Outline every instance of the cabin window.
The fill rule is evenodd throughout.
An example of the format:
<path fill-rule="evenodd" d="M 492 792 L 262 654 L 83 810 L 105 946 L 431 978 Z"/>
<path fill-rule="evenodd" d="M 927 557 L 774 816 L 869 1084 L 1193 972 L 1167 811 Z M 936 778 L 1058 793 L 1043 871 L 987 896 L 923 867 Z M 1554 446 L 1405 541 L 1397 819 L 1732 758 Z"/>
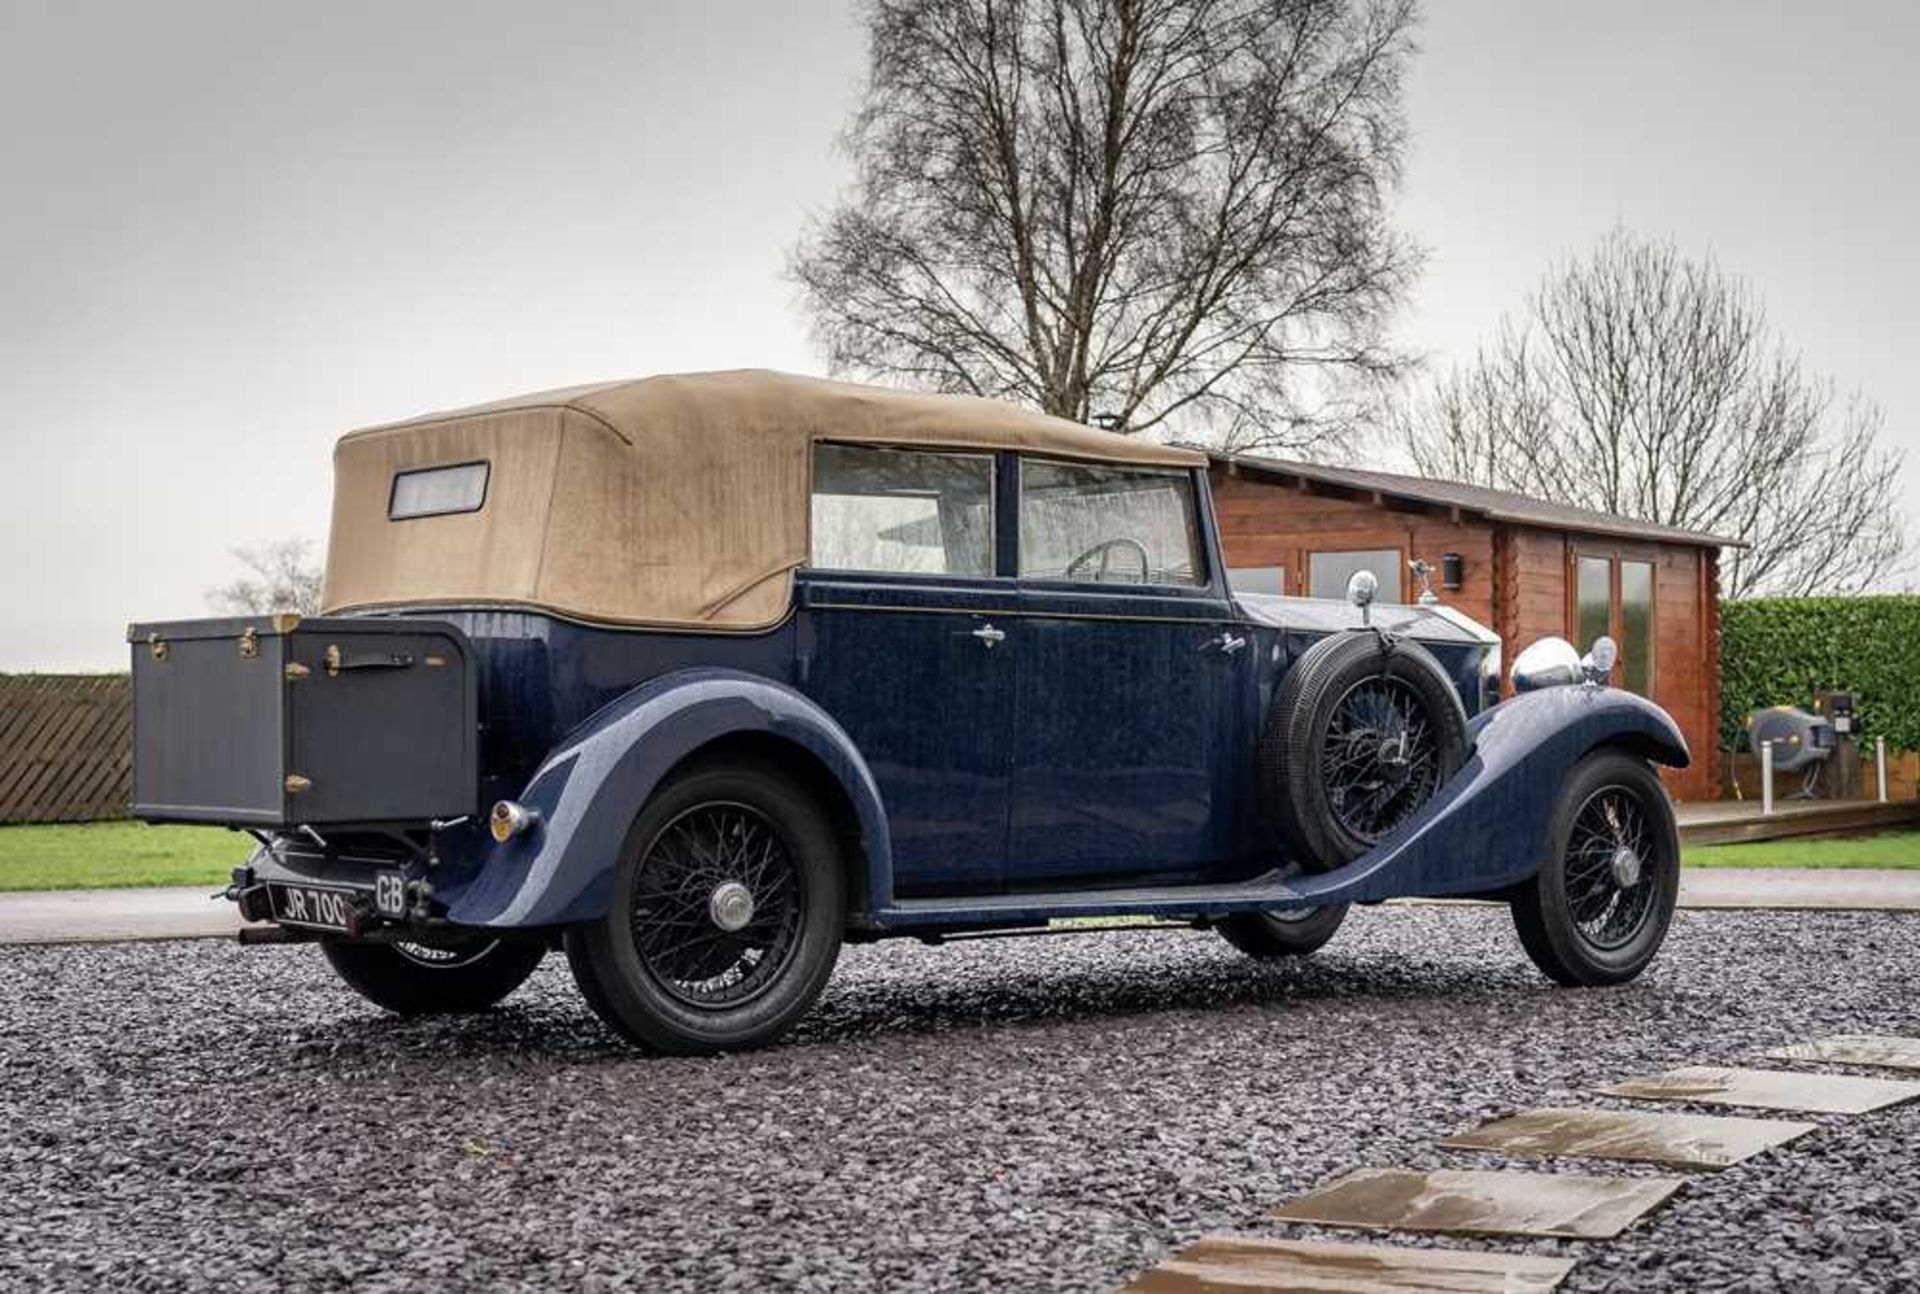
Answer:
<path fill-rule="evenodd" d="M 1599 636 L 1612 634 L 1612 559 L 1604 557 L 1582 556 L 1577 559 L 1575 599 L 1575 645 L 1583 654 Z"/>
<path fill-rule="evenodd" d="M 1036 459 L 1020 460 L 1019 574 L 1023 577 L 1079 582 L 1154 585 L 1194 585 L 1202 582 L 1191 478 L 1185 472 L 1072 464 Z"/>
<path fill-rule="evenodd" d="M 1622 682 L 1627 689 L 1643 696 L 1652 696 L 1654 642 L 1653 630 L 1654 608 L 1654 570 L 1652 562 L 1624 560 L 1620 564 L 1620 635 Z"/>
<path fill-rule="evenodd" d="M 1625 689 L 1650 698 L 1654 694 L 1655 614 L 1655 573 L 1652 561 L 1580 553 L 1576 558 L 1573 618 L 1576 646 L 1584 653 L 1602 634 L 1613 636 L 1619 648 L 1618 680 Z"/>
<path fill-rule="evenodd" d="M 992 457 L 985 455 L 952 454 L 899 449 L 822 444 L 815 446 L 811 503 L 811 566 L 818 569 L 940 575 L 990 576 L 993 568 Z"/>
<path fill-rule="evenodd" d="M 1268 566 L 1264 567 L 1230 567 L 1227 573 L 1233 592 L 1276 595 L 1285 595 L 1287 582 L 1285 566 Z"/>
<path fill-rule="evenodd" d="M 399 520 L 478 511 L 484 504 L 490 471 L 489 463 L 482 461 L 438 467 L 401 471 L 394 476 L 390 492 L 389 519 Z"/>
<path fill-rule="evenodd" d="M 1402 553 L 1396 549 L 1384 550 L 1352 550 L 1315 552 L 1310 555 L 1308 569 L 1308 594 L 1317 598 L 1345 599 L 1350 579 L 1361 570 L 1371 571 L 1378 581 L 1377 600 L 1383 603 L 1401 603 L 1405 601 Z"/>

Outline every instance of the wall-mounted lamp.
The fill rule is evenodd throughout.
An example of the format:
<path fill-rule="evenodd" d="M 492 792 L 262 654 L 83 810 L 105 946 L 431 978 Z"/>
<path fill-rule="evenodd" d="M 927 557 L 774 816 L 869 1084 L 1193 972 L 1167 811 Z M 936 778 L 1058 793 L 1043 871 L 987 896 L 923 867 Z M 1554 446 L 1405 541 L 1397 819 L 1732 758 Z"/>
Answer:
<path fill-rule="evenodd" d="M 1450 552 L 1442 554 L 1442 588 L 1449 591 L 1458 591 L 1463 586 L 1464 570 L 1464 558 L 1459 552 Z"/>

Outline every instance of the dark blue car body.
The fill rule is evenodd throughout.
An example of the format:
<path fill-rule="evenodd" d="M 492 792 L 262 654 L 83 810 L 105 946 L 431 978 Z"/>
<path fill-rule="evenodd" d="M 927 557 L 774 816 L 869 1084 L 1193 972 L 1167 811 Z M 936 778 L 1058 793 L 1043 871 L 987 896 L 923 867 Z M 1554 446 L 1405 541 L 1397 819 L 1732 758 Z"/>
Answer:
<path fill-rule="evenodd" d="M 1346 603 L 1231 594 L 1201 472 L 1194 473 L 1207 577 L 1198 587 L 1099 587 L 1015 578 L 1003 534 L 998 574 L 973 579 L 800 571 L 791 615 L 770 631 L 743 636 L 589 626 L 539 610 L 428 605 L 399 613 L 449 623 L 471 643 L 482 724 L 480 804 L 511 798 L 537 812 L 541 830 L 497 845 L 476 822 L 441 832 L 433 892 L 452 926 L 501 930 L 556 927 L 603 916 L 624 837 L 638 806 L 678 765 L 732 747 L 799 771 L 828 799 L 859 862 L 848 929 L 854 937 L 1029 925 L 1057 917 L 1143 914 L 1189 918 L 1403 896 L 1492 893 L 1532 873 L 1561 778 L 1588 751 L 1612 743 L 1669 765 L 1686 762 L 1685 742 L 1665 712 L 1630 694 L 1603 688 L 1553 688 L 1493 705 L 1499 660 L 1493 635 L 1440 608 L 1375 607 L 1370 630 Z M 1416 640 L 1443 665 L 1473 718 L 1468 762 L 1427 805 L 1366 855 L 1335 871 L 1307 874 L 1277 846 L 1264 809 L 1255 753 L 1281 680 L 1304 649 L 1330 634 L 1379 630 Z M 353 860 L 291 840 L 256 860 L 257 878 L 338 879 Z M 989 626 L 1005 636 L 989 646 L 976 632 Z"/>
<path fill-rule="evenodd" d="M 132 624 L 135 817 L 243 828 L 261 845 L 228 886 L 253 942 L 311 941 L 351 989 L 398 1014 L 477 1011 L 505 999 L 558 947 L 592 1012 L 624 1037 L 656 1051 L 703 1054 L 771 1041 L 823 991 L 844 941 L 1042 928 L 1059 919 L 1146 916 L 1211 928 L 1249 957 L 1304 956 L 1327 942 L 1355 904 L 1402 896 L 1504 896 L 1528 956 L 1563 985 L 1618 984 L 1641 973 L 1664 939 L 1680 884 L 1677 825 L 1653 765 L 1688 761 L 1681 733 L 1658 706 L 1605 685 L 1616 648 L 1603 638 L 1586 659 L 1555 638 L 1522 652 L 1505 701 L 1498 639 L 1437 602 L 1372 606 L 1376 574 L 1359 568 L 1346 601 L 1234 594 L 1211 505 L 1206 456 L 975 397 L 901 392 L 756 371 L 662 376 L 530 395 L 348 434 L 339 442 L 324 613 Z"/>

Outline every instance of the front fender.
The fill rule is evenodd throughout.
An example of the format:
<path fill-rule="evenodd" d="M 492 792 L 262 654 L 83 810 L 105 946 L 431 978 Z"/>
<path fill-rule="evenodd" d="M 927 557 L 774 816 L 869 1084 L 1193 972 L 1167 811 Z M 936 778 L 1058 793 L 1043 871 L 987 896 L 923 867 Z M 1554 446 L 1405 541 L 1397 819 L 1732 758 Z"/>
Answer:
<path fill-rule="evenodd" d="M 1656 762 L 1683 768 L 1691 760 L 1683 734 L 1665 710 L 1634 694 L 1609 688 L 1563 686 L 1522 694 L 1485 711 L 1469 724 L 1470 755 L 1460 771 L 1416 815 L 1360 858 L 1342 868 L 1296 882 L 1298 891 L 1326 901 L 1368 901 L 1392 897 L 1464 894 L 1495 890 L 1528 879 L 1539 867 L 1560 788 L 1575 763 L 1598 747 L 1615 744 Z"/>
<path fill-rule="evenodd" d="M 756 675 L 724 669 L 689 669 L 654 678 L 601 709 L 550 754 L 533 776 L 519 801 L 540 815 L 536 829 L 503 845 L 489 845 L 482 865 L 466 883 L 446 886 L 439 895 L 456 925 L 522 929 L 590 920 L 604 915 L 610 906 L 615 868 L 632 822 L 663 778 L 690 754 L 717 738 L 740 733 L 764 733 L 787 740 L 816 756 L 839 782 L 859 819 L 872 904 L 883 906 L 891 896 L 891 852 L 887 821 L 876 782 L 850 737 L 831 717 L 795 689 Z"/>

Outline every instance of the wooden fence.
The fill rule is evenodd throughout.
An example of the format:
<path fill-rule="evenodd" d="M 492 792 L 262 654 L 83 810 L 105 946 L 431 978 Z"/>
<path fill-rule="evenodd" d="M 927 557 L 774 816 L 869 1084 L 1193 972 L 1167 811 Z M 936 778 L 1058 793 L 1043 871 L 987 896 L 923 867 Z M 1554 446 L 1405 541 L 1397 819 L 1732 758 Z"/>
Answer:
<path fill-rule="evenodd" d="M 0 675 L 0 823 L 82 822 L 125 817 L 131 797 L 131 687 L 127 675 Z"/>

